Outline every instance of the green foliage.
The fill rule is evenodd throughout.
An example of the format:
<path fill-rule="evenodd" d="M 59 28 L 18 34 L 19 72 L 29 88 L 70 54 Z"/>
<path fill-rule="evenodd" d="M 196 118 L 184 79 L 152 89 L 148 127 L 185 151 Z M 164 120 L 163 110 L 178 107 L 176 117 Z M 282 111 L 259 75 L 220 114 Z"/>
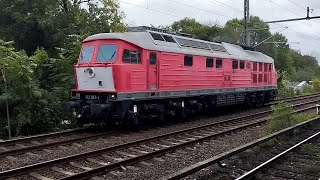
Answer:
<path fill-rule="evenodd" d="M 291 87 L 287 87 L 286 83 L 288 82 L 289 78 L 289 74 L 283 71 L 279 71 L 281 72 L 278 72 L 278 78 L 277 82 L 278 88 L 278 93 L 279 97 L 283 98 L 290 97 L 297 95 L 305 95 L 317 92 L 320 92 L 320 78 L 309 79 L 313 81 L 313 84 L 311 85 L 307 85 L 300 90 L 300 89 L 293 90 L 295 89 Z"/>
<path fill-rule="evenodd" d="M 125 25 L 122 20 L 124 16 L 122 12 L 119 11 L 119 6 L 117 2 L 112 0 L 100 0 L 96 1 L 92 0 L 34 0 L 30 1 L 12 0 L 0 0 L 1 6 L 7 8 L 0 8 L 0 39 L 7 41 L 13 40 L 17 43 L 13 45 L 18 49 L 24 49 L 28 55 L 32 55 L 38 47 L 42 47 L 52 56 L 56 55 L 56 47 L 64 47 L 65 41 L 69 35 L 75 34 L 80 35 L 114 31 L 122 31 L 125 29 Z"/>
<path fill-rule="evenodd" d="M 311 68 L 307 68 L 309 69 L 299 69 L 296 71 L 294 71 L 290 78 L 291 81 L 299 82 L 304 81 L 308 81 L 312 79 L 315 75 L 313 69 Z"/>
<path fill-rule="evenodd" d="M 288 39 L 283 35 L 279 33 L 272 34 L 268 25 L 262 21 L 259 17 L 251 16 L 250 19 L 252 32 L 251 37 L 252 45 L 256 45 L 269 37 L 268 41 L 275 42 L 282 42 L 280 43 L 262 43 L 257 46 L 256 50 L 264 53 L 272 57 L 275 62 L 275 68 L 279 71 L 288 73 L 289 77 L 288 79 L 297 81 L 310 80 L 318 75 L 320 77 L 320 70 L 316 58 L 308 55 L 303 55 L 297 50 L 290 49 Z M 199 38 L 204 40 L 221 41 L 232 43 L 240 43 L 244 24 L 243 19 L 233 19 L 228 21 L 224 27 L 220 27 L 215 23 L 208 23 L 202 24 L 191 18 L 185 18 L 175 22 L 167 27 L 169 30 L 191 34 L 196 38 Z"/>
<path fill-rule="evenodd" d="M 23 135 L 36 134 L 44 132 L 47 132 L 61 128 L 61 122 L 67 116 L 61 112 L 63 112 L 60 106 L 61 98 L 57 96 L 55 91 L 50 91 L 40 87 L 43 76 L 43 69 L 46 63 L 51 63 L 47 53 L 42 49 L 37 49 L 34 55 L 29 57 L 22 51 L 17 51 L 9 44 L 1 41 L 0 46 L 0 69 L 4 71 L 8 86 L 8 91 L 5 92 L 2 79 L 0 82 L 0 92 L 2 92 L 0 96 L 0 107 L 1 111 L 0 118 L 0 126 L 3 130 L 6 126 L 6 116 L 4 108 L 5 101 L 8 99 L 10 111 L 13 135 Z M 5 135 L 6 131 L 1 131 L 3 136 Z"/>
<path fill-rule="evenodd" d="M 282 129 L 284 129 L 293 125 L 294 123 L 295 125 L 293 113 L 294 112 L 292 106 L 286 103 L 282 103 L 280 104 L 279 104 L 271 106 L 272 111 L 273 111 L 272 115 L 269 116 L 266 128 L 264 131 L 264 133 L 269 134 L 271 134 Z"/>
<path fill-rule="evenodd" d="M 68 114 L 64 114 L 60 106 L 61 102 L 69 99 L 70 95 L 70 89 L 74 87 L 74 72 L 73 67 L 78 58 L 82 40 L 92 34 L 106 32 L 120 32 L 125 30 L 126 26 L 123 22 L 124 14 L 119 11 L 119 6 L 116 0 L 100 0 L 96 1 L 92 0 L 85 1 L 81 0 L 41 0 L 25 1 L 17 0 L 0 0 L 0 4 L 5 8 L 0 8 L 0 38 L 5 41 L 0 40 L 0 68 L 5 74 L 8 84 L 8 91 L 6 92 L 4 88 L 4 81 L 0 78 L 0 136 L 6 137 L 6 125 L 5 102 L 8 101 L 13 135 L 26 135 L 42 133 L 64 128 L 72 128 L 74 123 Z M 66 125 L 63 121 L 71 119 L 71 124 Z"/>
<path fill-rule="evenodd" d="M 294 112 L 293 108 L 290 104 L 286 103 L 282 103 L 275 105 L 271 106 L 272 111 L 273 111 L 271 115 L 268 117 L 267 124 L 266 128 L 263 130 L 262 135 L 264 136 L 278 131 L 294 125 L 305 121 L 314 118 L 318 116 L 316 112 L 308 113 L 302 113 L 294 114 Z"/>
<path fill-rule="evenodd" d="M 302 113 L 294 114 L 293 116 L 293 120 L 294 124 L 297 124 L 305 121 L 308 120 L 312 119 L 318 116 L 316 112 L 312 112 L 308 113 Z"/>
<path fill-rule="evenodd" d="M 304 167 L 304 171 L 311 174 L 315 174 L 319 172 L 320 170 L 319 164 L 317 162 L 310 160 L 309 160 L 305 163 Z"/>
<path fill-rule="evenodd" d="M 294 89 L 292 88 L 287 87 L 286 83 L 288 78 L 288 73 L 284 71 L 281 71 L 279 72 L 278 73 L 277 85 L 278 89 L 278 96 L 282 98 L 291 97 L 295 95 Z"/>
<path fill-rule="evenodd" d="M 221 29 L 217 24 L 208 23 L 204 24 L 202 24 L 198 22 L 194 19 L 190 18 L 185 18 L 181 20 L 173 23 L 172 25 L 167 28 L 170 30 L 176 32 L 181 32 L 193 35 L 196 39 L 197 38 L 210 41 L 214 41 L 218 40 L 217 37 L 218 36 L 219 36 Z"/>
<path fill-rule="evenodd" d="M 82 40 L 92 34 L 106 32 L 121 32 L 126 29 L 126 25 L 123 21 L 124 15 L 119 9 L 119 3 L 115 0 L 34 0 L 30 1 L 14 0 L 0 0 L 0 4 L 5 8 L 0 8 L 0 40 L 0 54 L 0 69 L 4 71 L 8 82 L 8 92 L 3 88 L 4 80 L 0 78 L 0 137 L 6 128 L 5 102 L 9 102 L 14 135 L 25 135 L 46 132 L 61 128 L 70 128 L 61 125 L 64 120 L 68 118 L 68 114 L 63 114 L 60 107 L 61 102 L 68 99 L 70 90 L 74 85 L 73 66 L 78 58 Z M 291 96 L 293 91 L 285 87 L 285 80 L 292 79 L 312 79 L 320 75 L 320 70 L 314 57 L 300 54 L 302 53 L 291 49 L 287 43 L 279 44 L 260 44 L 256 49 L 274 58 L 277 70 L 281 72 L 278 79 L 279 93 L 281 97 Z M 243 19 L 235 19 L 229 20 L 223 28 L 214 23 L 199 23 L 195 19 L 185 18 L 166 27 L 170 30 L 192 34 L 197 38 L 212 41 L 223 41 L 233 43 L 241 42 L 239 38 L 243 30 Z M 252 43 L 256 44 L 273 35 L 271 41 L 287 42 L 286 37 L 280 34 L 271 34 L 269 26 L 256 16 L 251 16 L 250 20 L 252 24 Z M 320 90 L 320 80 L 315 80 L 315 89 Z"/>
<path fill-rule="evenodd" d="M 319 78 L 314 78 L 313 81 L 313 87 L 315 92 L 320 92 L 320 78 L 318 77 Z"/>
<path fill-rule="evenodd" d="M 316 152 L 317 152 L 316 148 L 313 144 L 307 143 L 309 144 L 303 144 L 300 148 L 302 152 L 307 154 L 312 155 Z"/>
<path fill-rule="evenodd" d="M 272 139 L 259 145 L 259 148 L 264 149 L 272 148 L 272 147 L 276 145 L 276 143 L 277 143 L 275 139 Z M 265 136 L 265 134 L 262 134 L 262 136 Z"/>
<path fill-rule="evenodd" d="M 314 90 L 312 86 L 307 86 L 303 88 L 302 91 L 303 94 L 310 94 L 314 92 Z"/>

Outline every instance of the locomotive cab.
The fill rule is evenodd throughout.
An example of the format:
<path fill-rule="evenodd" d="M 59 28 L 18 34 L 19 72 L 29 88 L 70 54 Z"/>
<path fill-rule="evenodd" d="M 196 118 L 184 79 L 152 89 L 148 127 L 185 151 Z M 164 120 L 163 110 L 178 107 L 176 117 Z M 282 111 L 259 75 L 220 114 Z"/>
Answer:
<path fill-rule="evenodd" d="M 139 84 L 129 79 L 131 76 L 135 76 L 138 71 L 144 68 L 141 61 L 142 51 L 139 47 L 119 39 L 98 39 L 100 38 L 92 40 L 84 39 L 77 64 L 74 67 L 74 71 L 76 79 L 76 88 L 72 90 L 71 96 L 72 100 L 64 104 L 64 108 L 68 110 L 74 109 L 81 120 L 80 124 L 85 124 L 93 119 L 101 121 L 105 121 L 110 119 L 110 116 L 122 119 L 124 115 L 123 102 L 118 102 L 118 93 L 124 92 L 130 90 L 130 85 Z M 116 111 L 111 112 L 112 106 L 117 106 Z M 131 90 L 133 90 L 137 86 L 132 86 Z M 145 88 L 144 86 L 139 88 Z"/>
<path fill-rule="evenodd" d="M 77 65 L 75 65 L 75 71 L 77 79 L 77 91 L 102 91 L 113 92 L 115 91 L 113 75 L 112 70 L 112 63 L 116 60 L 117 54 L 117 44 L 101 44 L 99 45 L 84 45 L 80 54 L 79 60 Z"/>
<path fill-rule="evenodd" d="M 83 43 L 77 64 L 74 67 L 74 71 L 76 79 L 76 88 L 72 90 L 72 94 L 71 95 L 72 101 L 64 103 L 64 108 L 68 110 L 74 109 L 77 115 L 82 119 L 91 119 L 90 115 L 91 116 L 95 114 L 100 114 L 110 108 L 111 105 L 109 101 L 111 99 L 115 99 L 116 96 L 115 91 L 115 87 L 112 66 L 113 63 L 115 63 L 118 56 L 118 44 L 114 41 L 106 41 L 102 42 L 96 41 L 90 41 Z M 87 122 L 81 122 L 81 124 L 85 124 Z"/>

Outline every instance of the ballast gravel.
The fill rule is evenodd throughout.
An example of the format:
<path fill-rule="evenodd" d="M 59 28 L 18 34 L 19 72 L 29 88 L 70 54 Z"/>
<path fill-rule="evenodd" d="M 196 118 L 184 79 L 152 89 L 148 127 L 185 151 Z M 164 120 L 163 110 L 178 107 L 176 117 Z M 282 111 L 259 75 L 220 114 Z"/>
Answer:
<path fill-rule="evenodd" d="M 188 129 L 193 127 L 221 121 L 228 119 L 246 115 L 268 109 L 269 108 L 264 107 L 262 108 L 239 112 L 235 114 L 231 114 L 223 115 L 215 117 L 208 117 L 203 116 L 194 118 L 187 122 L 170 125 L 159 127 L 155 127 L 135 132 L 131 132 L 124 134 L 120 134 L 116 136 L 111 136 L 101 137 L 87 141 L 81 142 L 77 142 L 77 144 L 64 145 L 58 147 L 48 148 L 45 150 L 36 151 L 32 151 L 32 155 L 28 153 L 16 155 L 12 157 L 6 157 L 0 158 L 0 171 L 4 171 L 41 162 L 69 156 L 99 149 L 121 144 L 139 140 L 152 137 L 158 135 L 164 134 L 180 130 Z"/>
<path fill-rule="evenodd" d="M 236 133 L 228 134 L 224 136 L 211 139 L 208 141 L 203 141 L 206 143 L 199 143 L 189 147 L 180 149 L 180 152 L 175 151 L 171 153 L 158 157 L 165 161 L 160 161 L 153 159 L 147 160 L 148 163 L 153 164 L 149 166 L 144 165 L 140 163 L 131 165 L 140 170 L 132 170 L 128 169 L 124 170 L 122 169 L 118 169 L 121 175 L 116 176 L 109 172 L 101 176 L 105 179 L 110 180 L 149 180 L 158 179 L 163 176 L 167 175 L 183 168 L 204 160 L 208 158 L 231 149 L 252 141 L 260 137 L 260 132 L 264 126 L 255 126 L 257 127 L 252 127 L 245 130 L 239 131 Z"/>
<path fill-rule="evenodd" d="M 102 137 L 88 141 L 81 142 L 77 142 L 77 144 L 64 145 L 59 147 L 49 148 L 45 150 L 35 151 L 31 153 L 16 155 L 13 157 L 8 157 L 0 158 L 0 171 L 4 171 L 41 162 L 60 158 L 95 150 L 112 146 L 130 142 L 147 138 L 180 130 L 186 129 L 197 126 L 208 124 L 213 122 L 217 122 L 228 119 L 246 115 L 270 109 L 266 107 L 262 108 L 244 111 L 231 110 L 232 114 L 222 115 L 216 117 L 200 116 L 193 118 L 194 120 L 178 124 L 146 129 L 147 130 L 141 130 L 137 132 L 131 132 L 126 134 L 122 134 L 117 136 L 112 136 Z M 214 145 L 214 147 L 223 148 L 223 147 L 231 149 L 233 146 L 230 145 L 227 138 L 221 142 Z M 241 135 L 239 142 L 245 141 L 244 140 L 245 135 Z M 256 130 L 255 133 L 251 134 L 248 138 L 249 139 L 256 136 L 252 135 L 257 133 Z M 250 133 L 250 129 L 248 132 L 243 132 L 246 134 Z M 231 138 L 230 141 L 235 140 L 235 138 Z M 188 158 L 188 160 L 193 160 L 193 158 Z M 302 103 L 298 101 L 294 103 Z M 194 163 L 195 162 L 199 159 L 195 159 Z M 208 149 L 212 149 L 212 147 Z"/>

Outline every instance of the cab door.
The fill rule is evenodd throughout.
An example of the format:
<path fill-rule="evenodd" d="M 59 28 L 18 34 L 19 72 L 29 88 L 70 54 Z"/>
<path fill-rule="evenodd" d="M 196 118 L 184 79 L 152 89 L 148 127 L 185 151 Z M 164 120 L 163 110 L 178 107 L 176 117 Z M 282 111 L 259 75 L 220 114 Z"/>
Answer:
<path fill-rule="evenodd" d="M 158 58 L 158 54 L 155 52 L 149 52 L 148 63 L 148 90 L 154 90 L 158 89 Z"/>

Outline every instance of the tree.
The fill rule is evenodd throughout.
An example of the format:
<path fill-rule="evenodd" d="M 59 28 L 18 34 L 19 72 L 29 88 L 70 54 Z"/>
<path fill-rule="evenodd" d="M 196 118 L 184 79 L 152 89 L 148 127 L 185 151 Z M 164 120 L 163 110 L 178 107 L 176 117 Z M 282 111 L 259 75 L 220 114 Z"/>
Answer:
<path fill-rule="evenodd" d="M 279 33 L 271 34 L 268 24 L 264 23 L 259 17 L 255 16 L 250 16 L 251 35 L 251 39 L 252 45 L 257 45 L 255 49 L 257 51 L 259 51 L 273 58 L 275 62 L 275 68 L 280 71 L 284 71 L 288 73 L 289 77 L 294 78 L 300 75 L 299 79 L 304 78 L 311 79 L 317 74 L 313 71 L 316 71 L 313 67 L 317 67 L 318 65 L 316 58 L 308 55 L 303 55 L 299 52 L 290 48 L 287 38 L 283 35 Z M 188 18 L 183 19 L 175 22 L 168 27 L 169 30 L 191 34 L 196 38 L 211 41 L 219 41 L 232 43 L 237 44 L 241 44 L 243 31 L 244 22 L 243 19 L 233 19 L 228 21 L 224 27 L 219 27 L 218 25 L 210 23 L 203 24 L 198 22 L 194 19 Z M 260 43 L 264 41 L 269 42 L 280 42 L 278 43 Z M 312 71 L 309 71 L 310 68 Z"/>
<path fill-rule="evenodd" d="M 64 47 L 65 40 L 68 36 L 73 34 L 82 35 L 88 35 L 96 33 L 115 31 L 122 31 L 125 29 L 125 25 L 122 21 L 124 15 L 119 10 L 119 5 L 114 0 L 101 0 L 97 1 L 89 0 L 36 0 L 29 1 L 11 0 L 0 0 L 1 7 L 8 7 L 0 9 L 0 26 L 2 27 L 0 31 L 0 37 L 6 41 L 14 40 L 16 49 L 25 50 L 28 55 L 32 55 L 35 50 L 39 47 L 43 47 L 52 56 L 57 54 L 56 47 Z"/>
<path fill-rule="evenodd" d="M 236 43 L 240 42 L 240 39 L 239 39 L 243 31 L 243 20 L 235 19 L 234 19 L 227 21 L 227 22 L 225 26 L 222 31 L 220 38 L 221 41 L 232 43 L 236 44 Z"/>
<path fill-rule="evenodd" d="M 70 89 L 74 87 L 74 76 L 73 66 L 76 62 L 78 58 L 82 40 L 91 34 L 109 32 L 120 32 L 125 30 L 126 26 L 123 22 L 123 13 L 119 11 L 119 6 L 117 2 L 112 0 L 36 0 L 30 1 L 12 0 L 0 0 L 0 4 L 5 8 L 0 8 L 0 38 L 6 41 L 0 41 L 0 61 L 1 77 L 6 77 L 0 80 L 0 128 L 8 127 L 5 123 L 6 114 L 4 114 L 7 103 L 12 126 L 12 135 L 26 135 L 47 132 L 61 128 L 61 122 L 68 116 L 61 109 L 61 102 L 69 99 Z M 4 136 L 3 131 L 0 131 L 0 136 Z M 14 43 L 4 43 L 13 40 Z M 6 79 L 7 91 L 5 84 Z"/>
<path fill-rule="evenodd" d="M 198 22 L 194 19 L 190 18 L 185 18 L 181 20 L 173 23 L 173 24 L 169 26 L 169 30 L 176 32 L 180 32 L 190 34 L 194 36 L 194 38 L 211 41 L 216 41 L 218 40 L 217 36 L 218 37 L 221 30 L 217 25 L 217 24 L 210 23 L 202 24 Z"/>

